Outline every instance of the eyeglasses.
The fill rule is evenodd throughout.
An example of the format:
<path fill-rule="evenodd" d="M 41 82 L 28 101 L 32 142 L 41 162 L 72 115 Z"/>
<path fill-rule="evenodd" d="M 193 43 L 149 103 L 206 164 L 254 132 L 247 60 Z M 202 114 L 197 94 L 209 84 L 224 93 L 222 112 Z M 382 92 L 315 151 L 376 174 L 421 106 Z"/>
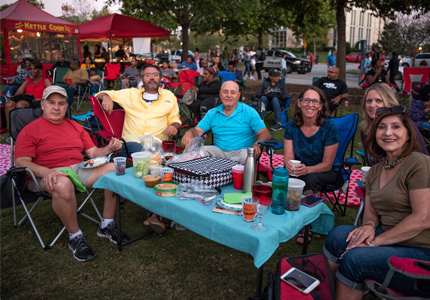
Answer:
<path fill-rule="evenodd" d="M 322 103 L 322 101 L 318 99 L 301 98 L 300 98 L 299 100 L 303 103 L 306 104 L 312 103 L 317 106 L 321 105 Z"/>
<path fill-rule="evenodd" d="M 302 262 L 302 267 L 304 272 L 313 277 L 319 280 L 319 281 L 323 281 L 325 278 L 325 276 L 322 270 L 316 266 L 313 262 L 308 259 L 303 259 Z"/>
<path fill-rule="evenodd" d="M 147 73 L 142 75 L 146 78 L 154 77 L 157 78 L 161 75 L 158 73 L 158 72 L 156 73 Z"/>
<path fill-rule="evenodd" d="M 390 111 L 396 114 L 401 114 L 406 112 L 406 107 L 404 106 L 395 106 L 390 108 L 388 107 L 381 107 L 376 110 L 375 115 L 376 117 L 386 112 Z"/>

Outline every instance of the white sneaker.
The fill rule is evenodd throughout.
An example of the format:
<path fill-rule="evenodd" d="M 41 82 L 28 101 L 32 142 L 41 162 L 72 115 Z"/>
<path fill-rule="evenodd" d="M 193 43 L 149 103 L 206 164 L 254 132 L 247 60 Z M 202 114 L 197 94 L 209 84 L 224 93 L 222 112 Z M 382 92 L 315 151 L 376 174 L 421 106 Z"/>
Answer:
<path fill-rule="evenodd" d="M 244 80 L 248 80 L 249 79 L 248 75 L 245 75 L 244 78 Z"/>
<path fill-rule="evenodd" d="M 253 76 L 252 77 L 251 75 L 250 80 L 255 80 Z"/>

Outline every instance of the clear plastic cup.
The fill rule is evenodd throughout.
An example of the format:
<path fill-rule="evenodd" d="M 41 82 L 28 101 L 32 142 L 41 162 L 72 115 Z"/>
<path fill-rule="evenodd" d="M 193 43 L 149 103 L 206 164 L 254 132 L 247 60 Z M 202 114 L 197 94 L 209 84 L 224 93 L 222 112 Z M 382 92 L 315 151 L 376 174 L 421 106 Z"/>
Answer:
<path fill-rule="evenodd" d="M 126 158 L 124 157 L 116 157 L 112 159 L 114 160 L 113 161 L 115 166 L 116 174 L 118 176 L 125 175 L 126 162 Z"/>
<path fill-rule="evenodd" d="M 133 167 L 134 175 L 137 178 L 142 179 L 142 177 L 147 175 L 150 173 L 149 172 L 150 152 L 136 152 L 131 154 L 133 163 Z"/>
<path fill-rule="evenodd" d="M 365 183 L 367 178 L 368 173 L 371 167 L 367 166 L 363 166 L 365 167 L 361 167 L 362 175 L 362 182 Z"/>
<path fill-rule="evenodd" d="M 163 182 L 168 182 L 172 181 L 173 177 L 174 169 L 172 168 L 166 167 L 164 167 L 160 169 L 160 174 L 162 183 Z"/>
<path fill-rule="evenodd" d="M 300 203 L 303 192 L 303 190 L 305 186 L 306 185 L 304 181 L 298 179 L 294 179 L 290 178 L 289 180 L 287 198 L 285 204 L 285 209 L 289 211 L 296 211 L 300 209 Z"/>
<path fill-rule="evenodd" d="M 242 209 L 243 221 L 248 222 L 254 222 L 256 218 L 258 210 L 257 206 L 259 202 L 254 202 L 252 196 L 246 196 L 242 197 Z"/>
<path fill-rule="evenodd" d="M 302 161 L 296 160 L 290 160 L 291 165 L 293 169 L 293 173 L 290 175 L 295 177 L 296 175 L 294 174 L 294 170 L 296 167 L 297 166 L 302 163 L 300 162 Z"/>

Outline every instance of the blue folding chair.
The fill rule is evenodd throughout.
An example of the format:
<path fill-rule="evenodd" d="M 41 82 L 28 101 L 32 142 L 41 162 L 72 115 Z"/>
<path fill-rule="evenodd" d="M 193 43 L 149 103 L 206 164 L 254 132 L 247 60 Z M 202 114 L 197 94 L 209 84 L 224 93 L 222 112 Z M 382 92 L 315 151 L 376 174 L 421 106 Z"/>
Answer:
<path fill-rule="evenodd" d="M 223 83 L 227 81 L 234 81 L 235 83 L 236 78 L 235 73 L 230 72 L 226 71 L 221 71 L 217 74 L 222 78 L 222 83 Z"/>
<path fill-rule="evenodd" d="M 335 159 L 342 163 L 339 169 L 338 176 L 339 180 L 341 175 L 343 178 L 343 184 L 339 186 L 333 185 L 328 185 L 323 188 L 321 192 L 325 194 L 328 199 L 330 199 L 328 194 L 332 192 L 334 199 L 334 203 L 332 200 L 333 207 L 332 211 L 336 210 L 343 216 L 345 216 L 348 198 L 349 182 L 350 176 L 352 172 L 352 166 L 362 164 L 353 157 L 354 139 L 359 117 L 355 112 L 339 118 L 332 118 L 331 120 L 337 125 L 339 137 L 339 144 Z M 344 207 L 342 209 L 339 199 L 343 192 L 346 192 Z M 344 158 L 348 147 L 351 142 L 351 149 L 349 157 Z M 335 191 L 339 191 L 339 195 L 336 195 Z"/>

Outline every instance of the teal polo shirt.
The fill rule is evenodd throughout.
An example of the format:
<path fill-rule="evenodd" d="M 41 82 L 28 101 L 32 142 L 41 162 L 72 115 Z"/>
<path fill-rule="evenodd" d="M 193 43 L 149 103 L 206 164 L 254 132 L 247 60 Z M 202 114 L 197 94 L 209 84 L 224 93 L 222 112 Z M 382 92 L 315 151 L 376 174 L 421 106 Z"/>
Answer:
<path fill-rule="evenodd" d="M 230 151 L 248 148 L 252 146 L 255 142 L 255 136 L 257 132 L 266 127 L 256 110 L 249 106 L 241 102 L 239 102 L 236 108 L 228 118 L 224 111 L 224 105 L 221 105 L 208 111 L 204 118 L 198 123 L 198 127 L 205 132 L 211 129 L 214 136 L 215 146 L 225 151 Z"/>

